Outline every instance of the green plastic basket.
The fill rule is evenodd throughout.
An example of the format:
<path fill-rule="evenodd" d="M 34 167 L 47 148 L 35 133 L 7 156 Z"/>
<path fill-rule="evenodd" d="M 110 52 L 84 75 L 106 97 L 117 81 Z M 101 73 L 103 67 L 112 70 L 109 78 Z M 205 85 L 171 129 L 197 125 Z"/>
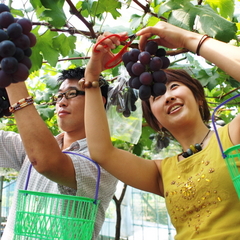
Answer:
<path fill-rule="evenodd" d="M 240 144 L 231 147 L 224 151 L 218 134 L 217 128 L 216 128 L 214 115 L 215 113 L 220 107 L 233 99 L 234 99 L 240 96 L 240 94 L 237 95 L 223 102 L 218 106 L 214 109 L 214 111 L 212 115 L 212 122 L 214 129 L 222 155 L 225 161 L 231 178 L 239 199 L 240 199 Z"/>
<path fill-rule="evenodd" d="M 100 168 L 95 162 L 85 156 L 80 155 L 90 160 L 96 164 L 98 170 L 98 174 L 96 188 L 95 197 L 94 199 L 76 196 L 29 191 L 27 190 L 19 190 L 18 195 L 18 199 L 16 213 L 16 217 L 14 233 L 14 240 L 39 239 L 53 239 L 70 240 L 74 239 L 83 240 L 91 240 L 92 238 L 96 216 L 98 210 L 99 200 L 97 200 L 100 178 Z M 27 186 L 32 165 L 30 166 L 26 186 Z M 75 154 L 76 153 L 66 152 L 65 153 Z"/>
<path fill-rule="evenodd" d="M 225 161 L 227 165 L 229 172 L 235 188 L 237 192 L 239 200 L 240 198 L 240 160 L 240 145 L 235 145 L 235 146 L 228 148 L 224 153 L 226 156 Z"/>

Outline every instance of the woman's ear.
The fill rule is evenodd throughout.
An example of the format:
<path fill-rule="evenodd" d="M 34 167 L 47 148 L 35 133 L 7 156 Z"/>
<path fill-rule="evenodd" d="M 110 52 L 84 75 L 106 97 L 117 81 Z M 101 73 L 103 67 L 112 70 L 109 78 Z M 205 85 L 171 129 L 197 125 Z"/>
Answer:
<path fill-rule="evenodd" d="M 103 102 L 104 106 L 106 103 L 106 99 L 103 95 L 102 97 Z"/>

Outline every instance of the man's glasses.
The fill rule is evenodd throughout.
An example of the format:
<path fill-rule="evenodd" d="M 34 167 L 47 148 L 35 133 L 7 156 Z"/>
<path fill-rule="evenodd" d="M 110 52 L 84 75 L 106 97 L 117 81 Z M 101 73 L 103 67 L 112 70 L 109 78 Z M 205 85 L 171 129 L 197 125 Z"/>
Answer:
<path fill-rule="evenodd" d="M 84 91 L 80 91 L 76 89 L 69 89 L 68 91 L 64 92 L 60 92 L 54 95 L 53 98 L 54 102 L 57 103 L 61 101 L 63 97 L 64 95 L 66 99 L 70 99 L 78 96 L 79 95 L 85 95 L 85 92 Z"/>

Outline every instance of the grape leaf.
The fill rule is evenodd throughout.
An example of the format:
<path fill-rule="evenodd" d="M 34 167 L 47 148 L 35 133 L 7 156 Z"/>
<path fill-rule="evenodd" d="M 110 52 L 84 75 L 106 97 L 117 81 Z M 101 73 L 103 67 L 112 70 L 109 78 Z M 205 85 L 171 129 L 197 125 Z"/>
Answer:
<path fill-rule="evenodd" d="M 185 8 L 190 8 L 195 6 L 189 2 L 191 1 L 187 0 L 180 1 L 178 0 L 169 0 L 171 1 L 167 1 L 161 5 L 160 10 L 159 8 L 158 16 L 160 16 L 167 12 L 174 10 Z"/>
<path fill-rule="evenodd" d="M 237 28 L 235 24 L 225 19 L 214 12 L 210 7 L 206 6 L 196 6 L 196 7 L 192 5 L 191 7 L 186 7 L 177 10 L 173 10 L 169 18 L 168 22 L 172 24 L 180 27 L 185 29 L 193 31 L 195 26 L 194 26 L 196 20 L 196 27 L 199 33 L 206 34 L 221 41 L 228 42 L 232 39 L 234 39 L 236 34 Z M 196 19 L 196 16 L 200 16 L 197 20 Z"/>
<path fill-rule="evenodd" d="M 66 22 L 66 17 L 63 8 L 64 0 L 51 0 L 53 1 L 45 0 L 41 0 L 42 5 L 47 9 L 42 13 L 44 17 L 50 18 L 49 23 L 55 27 L 58 28 L 62 27 Z"/>
<path fill-rule="evenodd" d="M 69 53 L 70 52 L 74 53 L 73 52 L 76 47 L 75 45 L 76 39 L 76 37 L 75 36 L 71 36 L 67 37 L 66 35 L 62 33 L 57 37 L 53 38 L 53 47 L 59 51 L 63 57 L 67 56 Z"/>
<path fill-rule="evenodd" d="M 111 13 L 112 17 L 115 19 L 121 16 L 120 12 L 117 11 L 117 9 L 121 9 L 122 4 L 121 3 L 121 2 L 113 0 L 100 0 L 98 1 L 93 3 L 92 8 L 92 13 L 96 13 L 94 14 L 97 15 L 102 14 L 107 12 Z"/>
<path fill-rule="evenodd" d="M 37 105 L 36 107 L 39 113 L 43 120 L 51 119 L 54 115 L 54 109 L 52 108 L 48 108 L 48 105 Z"/>
<path fill-rule="evenodd" d="M 38 40 L 36 44 L 33 49 L 35 54 L 33 59 L 33 63 L 36 63 L 34 62 L 36 59 L 37 63 L 40 58 L 41 57 L 37 55 L 42 55 L 43 57 L 43 59 L 47 60 L 50 65 L 55 66 L 58 60 L 59 54 L 58 50 L 53 48 L 52 39 L 57 36 L 58 36 L 58 33 L 57 32 L 53 32 L 49 30 L 47 30 L 44 34 L 40 35 L 36 32 L 36 28 L 35 28 L 33 33 L 38 37 Z M 36 65 L 37 66 L 33 66 L 36 71 L 38 64 Z M 31 58 L 32 60 L 32 55 Z"/>
<path fill-rule="evenodd" d="M 205 0 L 205 4 L 209 4 L 210 7 L 216 11 L 216 13 L 220 14 L 223 17 L 227 19 L 227 18 L 232 19 L 234 12 L 234 0 Z"/>

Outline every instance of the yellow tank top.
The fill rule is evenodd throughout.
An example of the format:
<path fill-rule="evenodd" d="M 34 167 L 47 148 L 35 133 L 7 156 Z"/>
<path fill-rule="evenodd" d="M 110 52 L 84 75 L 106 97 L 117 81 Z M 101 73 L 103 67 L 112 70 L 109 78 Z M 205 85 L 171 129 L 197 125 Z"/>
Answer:
<path fill-rule="evenodd" d="M 167 209 L 177 233 L 175 237 L 176 240 L 200 239 L 203 240 L 240 240 L 240 200 L 239 200 L 220 150 L 215 133 L 213 134 L 209 142 L 208 146 L 201 151 L 179 162 L 178 163 L 177 156 L 167 158 L 162 161 L 162 175 L 164 188 L 164 192 Z M 222 145 L 224 151 L 233 145 L 230 140 L 228 133 L 228 124 L 218 130 Z"/>

